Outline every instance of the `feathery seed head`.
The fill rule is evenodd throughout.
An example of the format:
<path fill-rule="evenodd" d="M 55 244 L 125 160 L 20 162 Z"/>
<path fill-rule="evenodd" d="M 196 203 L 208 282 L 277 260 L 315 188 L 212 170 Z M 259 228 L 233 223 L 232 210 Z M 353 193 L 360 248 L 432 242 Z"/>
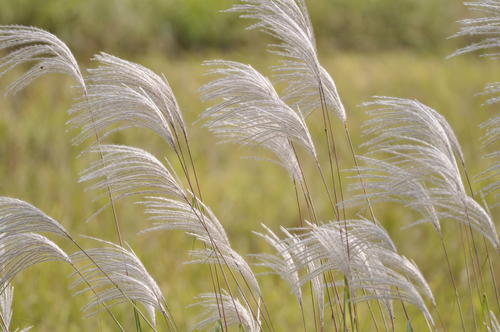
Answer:
<path fill-rule="evenodd" d="M 30 69 L 8 87 L 8 93 L 14 94 L 23 89 L 36 79 L 47 73 L 59 73 L 66 74 L 76 80 L 84 92 L 86 88 L 84 80 L 77 63 L 73 55 L 65 43 L 52 34 L 44 30 L 38 28 L 16 25 L 4 25 L 0 27 L 0 50 L 7 50 L 7 55 L 0 57 L 0 77 L 21 64 L 29 63 L 33 63 Z"/>
<path fill-rule="evenodd" d="M 276 38 L 282 43 L 271 45 L 270 51 L 285 58 L 280 66 L 275 67 L 279 79 L 288 83 L 285 99 L 288 103 L 299 106 L 301 111 L 306 115 L 320 107 L 326 107 L 340 118 L 342 122 L 346 122 L 346 113 L 333 80 L 326 70 L 319 63 L 313 29 L 304 0 L 241 0 L 240 4 L 235 5 L 227 12 L 238 12 L 242 18 L 255 19 L 257 22 L 249 27 L 249 29 L 258 29 Z"/>

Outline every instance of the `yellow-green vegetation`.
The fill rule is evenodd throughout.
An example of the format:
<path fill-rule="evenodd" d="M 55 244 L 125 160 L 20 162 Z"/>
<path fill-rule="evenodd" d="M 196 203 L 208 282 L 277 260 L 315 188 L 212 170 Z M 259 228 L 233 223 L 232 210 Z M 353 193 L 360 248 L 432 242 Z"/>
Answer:
<path fill-rule="evenodd" d="M 242 44 L 252 44 L 263 38 L 261 34 L 244 32 L 245 24 L 234 15 L 218 13 L 234 4 L 235 0 L 212 0 L 208 1 L 192 0 L 150 0 L 146 1 L 122 0 L 53 0 L 41 2 L 28 0 L 0 0 L 0 21 L 4 24 L 19 24 L 43 27 L 68 42 L 79 57 L 92 55 L 95 50 L 102 50 L 115 54 L 144 54 L 146 50 L 176 54 L 185 49 L 192 50 L 203 48 L 227 49 Z M 465 9 L 458 0 L 400 0 L 396 2 L 391 0 L 316 0 L 309 4 L 311 17 L 316 28 L 317 38 L 337 47 L 359 50 L 371 50 L 406 47 L 425 52 L 441 49 L 445 43 L 444 39 L 454 32 L 453 21 L 464 17 Z"/>
<path fill-rule="evenodd" d="M 230 17 L 211 25 L 216 8 L 227 8 L 233 1 L 218 1 L 212 6 L 210 1 L 154 1 L 137 9 L 128 1 L 67 1 L 37 2 L 0 0 L 2 23 L 36 24 L 41 27 L 61 31 L 60 37 L 87 55 L 109 48 L 123 52 L 122 57 L 136 62 L 167 76 L 189 126 L 190 142 L 205 203 L 212 208 L 224 226 L 236 251 L 243 255 L 271 251 L 252 231 L 262 231 L 261 222 L 276 230 L 280 226 L 291 227 L 300 225 L 293 184 L 282 168 L 268 162 L 245 158 L 261 154 L 239 146 L 221 144 L 195 120 L 208 105 L 200 101 L 198 89 L 209 80 L 201 63 L 205 60 L 220 58 L 248 63 L 270 76 L 269 67 L 277 62 L 277 57 L 263 52 L 264 45 L 255 33 L 240 45 L 242 24 Z M 397 6 L 391 6 L 392 1 L 325 1 L 311 4 L 311 13 L 319 35 L 320 60 L 332 75 L 349 116 L 350 130 L 356 150 L 362 152 L 361 125 L 367 118 L 359 104 L 376 95 L 384 95 L 416 99 L 440 112 L 450 122 L 462 146 L 470 173 L 477 174 L 491 165 L 482 156 L 487 152 L 480 145 L 481 132 L 478 125 L 492 116 L 492 107 L 482 105 L 486 97 L 477 95 L 487 83 L 498 80 L 500 69 L 495 61 L 469 56 L 445 59 L 455 48 L 457 42 L 441 39 L 454 30 L 452 21 L 462 9 L 450 1 L 403 1 Z M 0 154 L 0 196 L 11 196 L 26 200 L 60 221 L 73 235 L 84 234 L 117 242 L 111 211 L 106 211 L 91 221 L 85 222 L 106 200 L 93 201 L 96 193 L 85 191 L 85 185 L 78 183 L 79 173 L 89 165 L 91 157 L 80 154 L 82 147 L 71 146 L 71 139 L 77 132 L 64 124 L 69 118 L 66 112 L 79 96 L 70 79 L 63 76 L 52 75 L 42 78 L 15 96 L 0 97 Z M 187 250 L 200 245 L 180 232 L 136 234 L 151 225 L 140 207 L 125 199 L 116 204 L 124 239 L 136 253 L 161 287 L 180 331 L 185 331 L 193 324 L 201 309 L 189 306 L 198 294 L 212 291 L 206 265 L 182 264 L 189 259 Z M 34 266 L 16 277 L 13 328 L 33 325 L 35 331 L 111 331 L 116 328 L 105 312 L 86 319 L 80 309 L 89 300 L 84 296 L 73 296 L 70 287 L 72 269 L 56 262 Z M 460 323 L 438 236 L 429 224 L 403 229 L 417 218 L 399 205 L 376 205 L 375 210 L 378 219 L 391 236 L 401 254 L 415 261 L 433 290 L 442 320 L 448 331 L 460 331 Z M 287 286 L 277 276 L 261 276 L 263 294 L 277 331 L 303 331 L 299 308 Z M 468 325 L 472 324 L 470 316 L 470 293 L 466 280 L 459 228 L 455 222 L 443 226 Z M 138 129 L 113 134 L 110 142 L 142 147 L 160 157 L 173 158 L 173 152 L 156 136 Z M 320 111 L 308 119 L 322 161 L 327 162 Z M 340 133 L 337 144 L 342 169 L 353 168 L 352 158 L 340 124 L 336 124 L 333 131 Z M 134 318 L 130 306 L 122 305 L 113 310 L 128 332 L 134 330 Z M 326 198 L 319 194 L 315 200 L 321 220 L 333 220 Z M 89 26 L 91 18 L 100 24 L 91 31 L 64 30 L 64 22 L 75 21 Z M 415 331 L 426 331 L 425 321 L 417 309 L 407 306 Z M 311 188 L 321 188 L 322 184 L 313 164 L 305 164 L 306 172 L 311 178 Z M 20 70 L 8 74 L 0 80 L 0 92 L 19 74 Z M 401 307 L 396 307 L 396 325 L 401 331 L 406 321 Z M 369 331 L 372 323 L 368 318 L 360 320 L 360 331 Z M 367 306 L 360 304 L 360 317 L 368 317 Z M 107 10 L 116 14 L 111 21 L 103 18 Z M 395 19 L 386 25 L 376 23 L 388 18 Z M 473 299 L 475 310 L 481 310 L 479 300 Z M 20 11 L 13 2 L 31 11 Z M 313 331 L 313 320 L 308 319 L 309 329 Z M 85 246 L 93 241 L 80 239 Z M 398 27 L 413 25 L 408 31 Z M 500 275 L 496 256 L 496 276 Z M 181 53 L 172 49 L 183 46 Z M 490 306 L 496 310 L 492 296 Z M 493 218 L 498 221 L 498 208 Z M 490 295 L 493 285 L 487 285 Z M 367 16 L 371 23 L 364 24 Z M 62 246 L 72 252 L 74 248 Z"/>
<path fill-rule="evenodd" d="M 77 183 L 78 173 L 89 163 L 86 157 L 77 158 L 80 149 L 70 146 L 71 134 L 64 125 L 68 117 L 65 111 L 73 104 L 74 91 L 69 88 L 69 81 L 63 77 L 52 76 L 43 79 L 17 96 L 2 98 L 1 127 L 1 172 L 6 176 L 1 183 L 2 193 L 31 202 L 59 220 L 75 234 L 83 234 L 116 240 L 111 214 L 107 213 L 90 222 L 84 222 L 100 205 L 93 203 L 93 194 L 84 192 L 84 186 Z M 328 69 L 333 73 L 353 122 L 352 132 L 356 144 L 360 144 L 359 126 L 364 118 L 363 111 L 357 105 L 375 95 L 390 95 L 415 98 L 427 103 L 444 114 L 457 132 L 473 174 L 488 166 L 477 143 L 481 134 L 477 125 L 490 116 L 488 107 L 481 107 L 481 97 L 474 96 L 486 83 L 494 80 L 500 73 L 494 62 L 469 57 L 446 60 L 441 56 L 417 56 L 407 52 L 360 54 L 330 50 L 321 54 Z M 256 154 L 232 145 L 218 145 L 205 129 L 193 124 L 190 129 L 194 153 L 206 201 L 219 216 L 237 249 L 247 254 L 269 249 L 250 232 L 260 229 L 260 222 L 277 227 L 299 225 L 296 207 L 292 184 L 280 167 L 268 163 L 240 158 Z M 117 204 L 125 238 L 160 284 L 181 328 L 186 329 L 195 317 L 196 309 L 187 307 L 198 293 L 208 290 L 210 286 L 205 267 L 182 264 L 188 259 L 186 251 L 194 242 L 180 233 L 136 235 L 149 225 L 139 207 L 125 201 Z M 35 267 L 16 278 L 14 326 L 35 325 L 38 331 L 107 329 L 114 328 L 103 313 L 98 319 L 84 319 L 79 308 L 87 301 L 81 297 L 73 297 L 68 287 L 70 269 L 57 262 Z M 438 304 L 443 304 L 443 317 L 451 330 L 458 330 L 459 324 L 451 300 L 453 293 L 439 248 L 438 238 L 429 225 L 400 230 L 413 219 L 401 208 L 380 208 L 376 209 L 378 217 L 393 238 L 401 253 L 415 260 L 434 290 Z M 205 107 L 199 100 L 197 90 L 206 80 L 201 61 L 221 55 L 211 53 L 172 58 L 153 53 L 135 60 L 167 76 L 190 124 Z M 264 286 L 276 325 L 286 330 L 300 330 L 300 316 L 286 285 L 275 278 L 263 278 Z M 113 138 L 113 142 L 145 146 L 159 156 L 171 154 L 157 137 L 137 132 Z M 227 53 L 225 57 L 255 64 L 256 68 L 267 68 L 275 59 L 246 51 Z M 449 231 L 450 251 L 458 252 L 462 246 L 454 225 L 445 226 Z M 118 312 L 126 325 L 133 326 L 130 309 L 124 308 Z M 347 146 L 341 145 L 342 161 L 346 168 L 352 166 Z M 453 257 L 455 271 L 463 271 L 463 262 L 458 254 Z M 460 275 L 460 290 L 467 295 L 465 277 Z M 322 218 L 331 218 L 325 210 Z M 414 312 L 415 320 L 420 321 L 419 314 Z M 8 77 L 1 82 L 4 87 Z M 311 123 L 320 122 L 316 117 Z"/>

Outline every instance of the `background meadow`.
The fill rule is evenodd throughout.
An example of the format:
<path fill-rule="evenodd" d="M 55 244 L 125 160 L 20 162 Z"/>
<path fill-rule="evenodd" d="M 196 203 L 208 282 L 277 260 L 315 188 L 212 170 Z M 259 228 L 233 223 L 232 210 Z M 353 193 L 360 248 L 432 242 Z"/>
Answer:
<path fill-rule="evenodd" d="M 218 58 L 249 63 L 262 72 L 270 74 L 268 67 L 278 59 L 264 50 L 269 39 L 257 32 L 244 31 L 246 24 L 234 14 L 217 12 L 232 6 L 233 0 L 150 0 L 146 1 L 50 0 L 0 0 L 0 24 L 34 25 L 52 32 L 68 44 L 83 66 L 94 66 L 88 59 L 100 50 L 139 63 L 167 77 L 190 127 L 191 144 L 206 202 L 219 217 L 238 252 L 246 254 L 271 250 L 252 233 L 263 223 L 277 230 L 279 225 L 296 226 L 299 222 L 293 187 L 285 171 L 273 164 L 246 158 L 259 153 L 233 145 L 216 145 L 216 138 L 194 121 L 208 105 L 200 101 L 198 89 L 208 81 L 201 61 Z M 307 1 L 317 36 L 320 60 L 333 76 L 348 113 L 355 147 L 362 143 L 361 124 L 367 117 L 358 105 L 376 94 L 417 99 L 442 113 L 453 127 L 463 148 L 470 172 L 474 175 L 489 166 L 479 141 L 482 134 L 477 125 L 492 116 L 492 107 L 481 106 L 486 97 L 477 95 L 487 83 L 498 80 L 500 69 L 496 62 L 470 55 L 445 60 L 456 48 L 470 43 L 465 39 L 446 39 L 459 29 L 456 21 L 469 15 L 458 0 L 315 0 Z M 66 112 L 77 97 L 67 77 L 52 75 L 42 78 L 17 95 L 0 97 L 0 195 L 16 197 L 30 202 L 58 220 L 74 234 L 85 234 L 117 241 L 109 210 L 86 224 L 86 220 L 104 201 L 94 201 L 94 194 L 78 183 L 78 174 L 88 165 L 90 158 L 78 155 L 82 148 L 70 145 L 75 131 L 64 124 L 69 118 Z M 204 266 L 182 264 L 188 259 L 187 250 L 195 245 L 192 240 L 179 232 L 136 234 L 150 225 L 141 208 L 125 200 L 118 203 L 118 215 L 125 238 L 160 285 L 181 331 L 193 324 L 200 309 L 189 307 L 196 295 L 209 290 L 209 280 Z M 104 314 L 85 319 L 80 310 L 87 300 L 84 296 L 73 297 L 69 287 L 71 270 L 59 263 L 47 263 L 31 268 L 16 278 L 13 327 L 34 325 L 34 331 L 111 331 L 114 326 Z M 438 238 L 430 225 L 401 229 L 415 220 L 415 215 L 396 205 L 377 205 L 374 211 L 402 254 L 416 261 L 432 288 L 449 332 L 458 330 L 459 322 Z M 288 287 L 276 277 L 265 277 L 260 280 L 275 324 L 282 331 L 300 331 L 302 322 Z M 155 135 L 134 130 L 113 135 L 113 143 L 138 145 L 160 156 L 170 156 L 164 145 Z M 462 256 L 452 255 L 452 264 L 461 294 L 467 295 Z M 455 224 L 443 225 L 450 252 L 460 252 L 461 246 Z M 309 122 L 319 151 L 326 149 L 321 138 L 321 115 L 317 111 Z M 338 144 L 342 168 L 353 167 L 347 144 L 341 137 Z M 117 307 L 117 315 L 127 327 L 134 325 L 129 307 Z M 415 322 L 415 331 L 423 331 L 425 325 L 420 313 L 411 307 L 410 314 Z M 317 198 L 322 221 L 331 219 L 327 202 Z M 8 74 L 0 80 L 1 91 L 18 75 L 20 71 Z M 314 187 L 322 185 L 310 166 Z M 499 219 L 498 211 L 493 210 L 495 220 Z"/>

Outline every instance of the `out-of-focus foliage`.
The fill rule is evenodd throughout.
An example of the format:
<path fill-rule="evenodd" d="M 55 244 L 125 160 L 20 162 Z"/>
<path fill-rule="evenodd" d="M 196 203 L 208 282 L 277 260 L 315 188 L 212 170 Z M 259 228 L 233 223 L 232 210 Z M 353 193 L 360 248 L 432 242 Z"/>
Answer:
<path fill-rule="evenodd" d="M 76 54 L 87 55 L 98 49 L 112 52 L 142 54 L 149 48 L 171 53 L 184 49 L 217 48 L 229 48 L 241 43 L 252 43 L 262 36 L 246 32 L 241 28 L 245 23 L 232 14 L 219 14 L 220 10 L 229 8 L 237 0 L 47 0 L 43 1 L 25 0 L 0 0 L 0 24 L 34 25 L 48 30 L 70 42 Z M 318 40 L 323 43 L 350 50 L 368 50 L 394 48 L 409 48 L 427 51 L 438 50 L 446 37 L 456 30 L 450 22 L 454 22 L 463 10 L 457 0 L 314 0 L 308 1 Z"/>
<path fill-rule="evenodd" d="M 101 50 L 131 59 L 166 75 L 186 117 L 205 199 L 223 223 L 237 250 L 246 254 L 268 250 L 257 237 L 248 235 L 263 222 L 275 229 L 280 225 L 293 226 L 298 224 L 294 193 L 290 181 L 281 169 L 271 163 L 255 162 L 246 158 L 249 153 L 229 145 L 216 145 L 213 137 L 197 124 L 192 124 L 206 106 L 199 99 L 197 89 L 207 81 L 201 62 L 206 59 L 223 58 L 250 63 L 260 69 L 277 64 L 276 58 L 264 52 L 265 43 L 260 33 L 243 31 L 249 22 L 238 21 L 235 14 L 221 14 L 217 11 L 230 7 L 237 0 L 0 0 L 0 24 L 33 24 L 55 33 L 66 42 L 80 59 L 84 60 Z M 453 22 L 466 16 L 459 0 L 307 0 L 318 39 L 320 55 L 326 68 L 333 74 L 346 109 L 350 112 L 354 146 L 359 147 L 362 141 L 360 125 L 365 118 L 358 105 L 373 95 L 391 95 L 417 99 L 442 112 L 453 126 L 463 147 L 471 174 L 477 174 L 489 166 L 478 143 L 477 125 L 491 116 L 491 107 L 479 107 L 487 96 L 473 97 L 486 83 L 497 80 L 500 72 L 495 62 L 468 57 L 445 60 L 444 56 L 456 49 L 454 44 L 467 45 L 465 40 L 445 40 L 459 28 Z M 77 181 L 79 171 L 88 166 L 87 156 L 76 158 L 81 149 L 69 144 L 74 132 L 65 133 L 66 111 L 74 102 L 75 90 L 70 88 L 71 82 L 63 76 L 54 75 L 41 79 L 15 97 L 0 95 L 0 172 L 4 175 L 0 184 L 1 193 L 29 201 L 60 220 L 71 232 L 117 240 L 109 210 L 90 223 L 83 222 L 102 205 Z M 151 225 L 136 205 L 127 201 L 117 203 L 124 237 L 137 252 L 172 304 L 172 310 L 182 332 L 193 324 L 190 305 L 195 295 L 209 288 L 205 269 L 183 264 L 189 258 L 177 247 L 193 246 L 181 233 L 136 234 Z M 15 278 L 16 294 L 13 326 L 35 325 L 37 331 L 113 331 L 115 326 L 103 316 L 86 320 L 79 309 L 87 302 L 82 296 L 71 299 L 69 267 L 55 264 L 37 267 Z M 444 258 L 436 252 L 439 242 L 431 227 L 400 228 L 402 222 L 411 219 L 401 208 L 380 208 L 375 211 L 403 254 L 415 260 L 434 289 L 442 289 L 436 297 L 438 304 L 449 304 L 454 292 L 441 268 Z M 269 294 L 269 307 L 280 308 L 273 313 L 274 324 L 289 332 L 302 328 L 300 318 L 292 306 L 282 306 L 293 301 L 293 295 L 275 280 L 263 278 L 263 290 Z M 133 144 L 150 149 L 161 158 L 169 153 L 159 138 L 140 131 L 132 131 L 126 135 L 117 132 L 112 143 Z M 316 112 L 311 119 L 313 135 L 318 140 L 317 150 L 326 150 L 319 122 L 321 114 Z M 134 326 L 133 317 L 129 308 L 117 308 L 117 317 L 127 326 Z M 339 152 L 342 167 L 348 167 L 351 159 L 346 141 L 340 141 Z M 451 231 L 446 234 L 452 252 L 461 252 L 462 244 Z M 442 319 L 451 332 L 460 329 L 455 315 L 443 315 Z M 5 91 L 6 87 L 20 72 L 15 70 L 0 81 L 0 91 Z M 460 275 L 463 262 L 460 255 L 453 255 L 452 264 L 455 275 Z M 321 214 L 330 209 L 327 202 L 317 202 Z M 413 321 L 415 331 L 424 330 L 424 321 Z M 458 287 L 465 293 L 467 286 L 463 273 Z M 321 188 L 320 178 L 311 180 L 311 186 Z M 371 323 L 367 320 L 359 322 L 362 330 Z M 409 316 L 419 317 L 413 310 Z M 477 110 L 471 118 L 471 110 Z"/>
<path fill-rule="evenodd" d="M 67 111 L 74 102 L 75 90 L 71 88 L 71 81 L 60 74 L 41 79 L 15 97 L 5 97 L 0 92 L 0 157 L 0 193 L 26 200 L 55 217 L 75 234 L 83 234 L 117 241 L 111 213 L 107 211 L 88 224 L 84 221 L 101 206 L 100 201 L 94 202 L 95 192 L 84 190 L 84 185 L 77 183 L 78 172 L 88 166 L 90 156 L 77 157 L 82 150 L 69 143 L 75 131 L 66 132 Z M 281 168 L 273 164 L 246 158 L 253 152 L 227 144 L 217 145 L 214 137 L 198 124 L 193 123 L 207 104 L 202 103 L 196 90 L 208 81 L 201 61 L 216 57 L 223 57 L 253 64 L 257 68 L 269 68 L 277 60 L 257 47 L 248 47 L 223 53 L 209 51 L 187 52 L 181 57 L 169 57 L 162 53 L 146 53 L 137 61 L 166 75 L 184 113 L 193 144 L 193 156 L 200 173 L 200 185 L 204 190 L 204 197 L 224 225 L 237 251 L 247 253 L 263 252 L 270 249 L 257 237 L 248 235 L 253 231 L 262 231 L 258 223 L 263 222 L 276 230 L 281 225 L 298 226 L 298 210 L 291 208 L 296 199 L 290 179 Z M 459 137 L 471 174 L 478 174 L 490 165 L 482 156 L 484 152 L 479 146 L 477 125 L 491 116 L 492 106 L 479 107 L 488 96 L 473 97 L 487 83 L 500 77 L 496 62 L 470 57 L 461 57 L 445 60 L 442 55 L 416 55 L 412 52 L 396 51 L 369 53 L 345 52 L 321 49 L 325 67 L 333 73 L 345 106 L 350 113 L 354 145 L 358 147 L 363 142 L 360 125 L 366 118 L 362 109 L 355 106 L 375 95 L 391 94 L 420 100 L 443 112 Z M 136 235 L 139 231 L 151 226 L 139 207 L 131 201 L 124 201 L 117 204 L 124 238 L 137 253 L 152 276 L 156 278 L 167 299 L 181 331 L 187 331 L 196 315 L 186 309 L 196 295 L 210 288 L 205 268 L 182 263 L 189 259 L 186 252 L 177 249 L 193 246 L 193 242 L 179 232 Z M 85 319 L 80 308 L 88 302 L 85 297 L 70 298 L 71 270 L 64 264 L 34 266 L 16 277 L 13 326 L 35 325 L 37 331 L 45 332 L 116 331 L 113 322 L 104 315 L 95 319 Z M 376 212 L 401 253 L 415 260 L 433 289 L 442 289 L 436 295 L 437 304 L 451 304 L 454 294 L 447 275 L 442 267 L 444 257 L 438 252 L 439 239 L 431 225 L 401 230 L 402 225 L 415 220 L 402 208 L 380 208 Z M 294 302 L 294 295 L 275 279 L 264 277 L 262 281 L 269 307 L 280 308 L 273 313 L 274 324 L 286 331 L 301 330 L 301 319 L 294 307 L 282 304 Z M 115 134 L 113 143 L 135 145 L 153 150 L 158 157 L 174 157 L 156 135 L 141 130 Z M 316 139 L 318 151 L 325 151 L 326 143 L 322 139 L 321 112 L 311 115 L 312 134 Z M 461 252 L 463 243 L 457 240 L 451 222 L 446 235 L 452 252 Z M 127 326 L 134 326 L 133 316 L 127 306 L 116 310 L 117 317 Z M 343 165 L 349 167 L 351 159 L 347 143 L 341 140 L 338 151 Z M 442 315 L 449 331 L 458 331 L 460 322 L 454 315 Z M 454 271 L 458 276 L 463 266 L 463 257 L 457 254 L 451 258 Z M 420 316 L 412 310 L 414 331 L 425 331 L 423 319 L 416 321 Z M 13 72 L 0 81 L 0 91 L 5 91 L 6 87 L 20 72 Z M 330 210 L 326 201 L 318 201 L 318 207 L 326 216 Z M 316 176 L 310 187 L 322 188 L 321 179 Z M 467 288 L 466 279 L 461 277 L 459 288 L 465 293 Z M 361 330 L 366 330 L 372 321 L 364 320 L 360 322 Z"/>
<path fill-rule="evenodd" d="M 460 1 L 448 0 L 321 0 L 319 1 L 310 1 L 310 10 L 319 39 L 326 38 L 339 47 L 358 50 L 366 50 L 396 48 L 411 48 L 421 50 L 435 50 L 444 44 L 444 40 L 455 30 L 450 22 L 454 22 L 460 17 L 460 13 L 463 9 Z"/>

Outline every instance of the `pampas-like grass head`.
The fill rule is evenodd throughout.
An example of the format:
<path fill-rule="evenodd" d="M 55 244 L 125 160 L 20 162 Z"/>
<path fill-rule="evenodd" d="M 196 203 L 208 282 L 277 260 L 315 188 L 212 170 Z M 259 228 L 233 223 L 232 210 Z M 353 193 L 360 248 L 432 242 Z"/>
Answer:
<path fill-rule="evenodd" d="M 277 39 L 281 43 L 271 45 L 271 52 L 284 57 L 283 64 L 275 68 L 280 79 L 288 84 L 287 93 L 285 100 L 292 105 L 298 105 L 305 115 L 322 106 L 326 106 L 344 122 L 346 121 L 346 113 L 333 80 L 326 70 L 319 62 L 313 30 L 304 0 L 242 0 L 240 4 L 235 5 L 228 11 L 240 13 L 241 18 L 255 19 L 257 22 L 249 27 L 249 29 L 259 29 Z"/>
<path fill-rule="evenodd" d="M 32 82 L 41 76 L 47 73 L 59 73 L 66 74 L 73 78 L 78 83 L 79 87 L 85 90 L 85 82 L 78 65 L 73 55 L 65 43 L 52 34 L 39 28 L 14 25 L 0 26 L 0 50 L 7 50 L 8 54 L 0 58 L 0 77 L 11 70 L 20 65 L 28 63 L 33 63 L 30 69 L 10 85 L 7 90 L 9 94 L 14 94 L 26 87 Z"/>

